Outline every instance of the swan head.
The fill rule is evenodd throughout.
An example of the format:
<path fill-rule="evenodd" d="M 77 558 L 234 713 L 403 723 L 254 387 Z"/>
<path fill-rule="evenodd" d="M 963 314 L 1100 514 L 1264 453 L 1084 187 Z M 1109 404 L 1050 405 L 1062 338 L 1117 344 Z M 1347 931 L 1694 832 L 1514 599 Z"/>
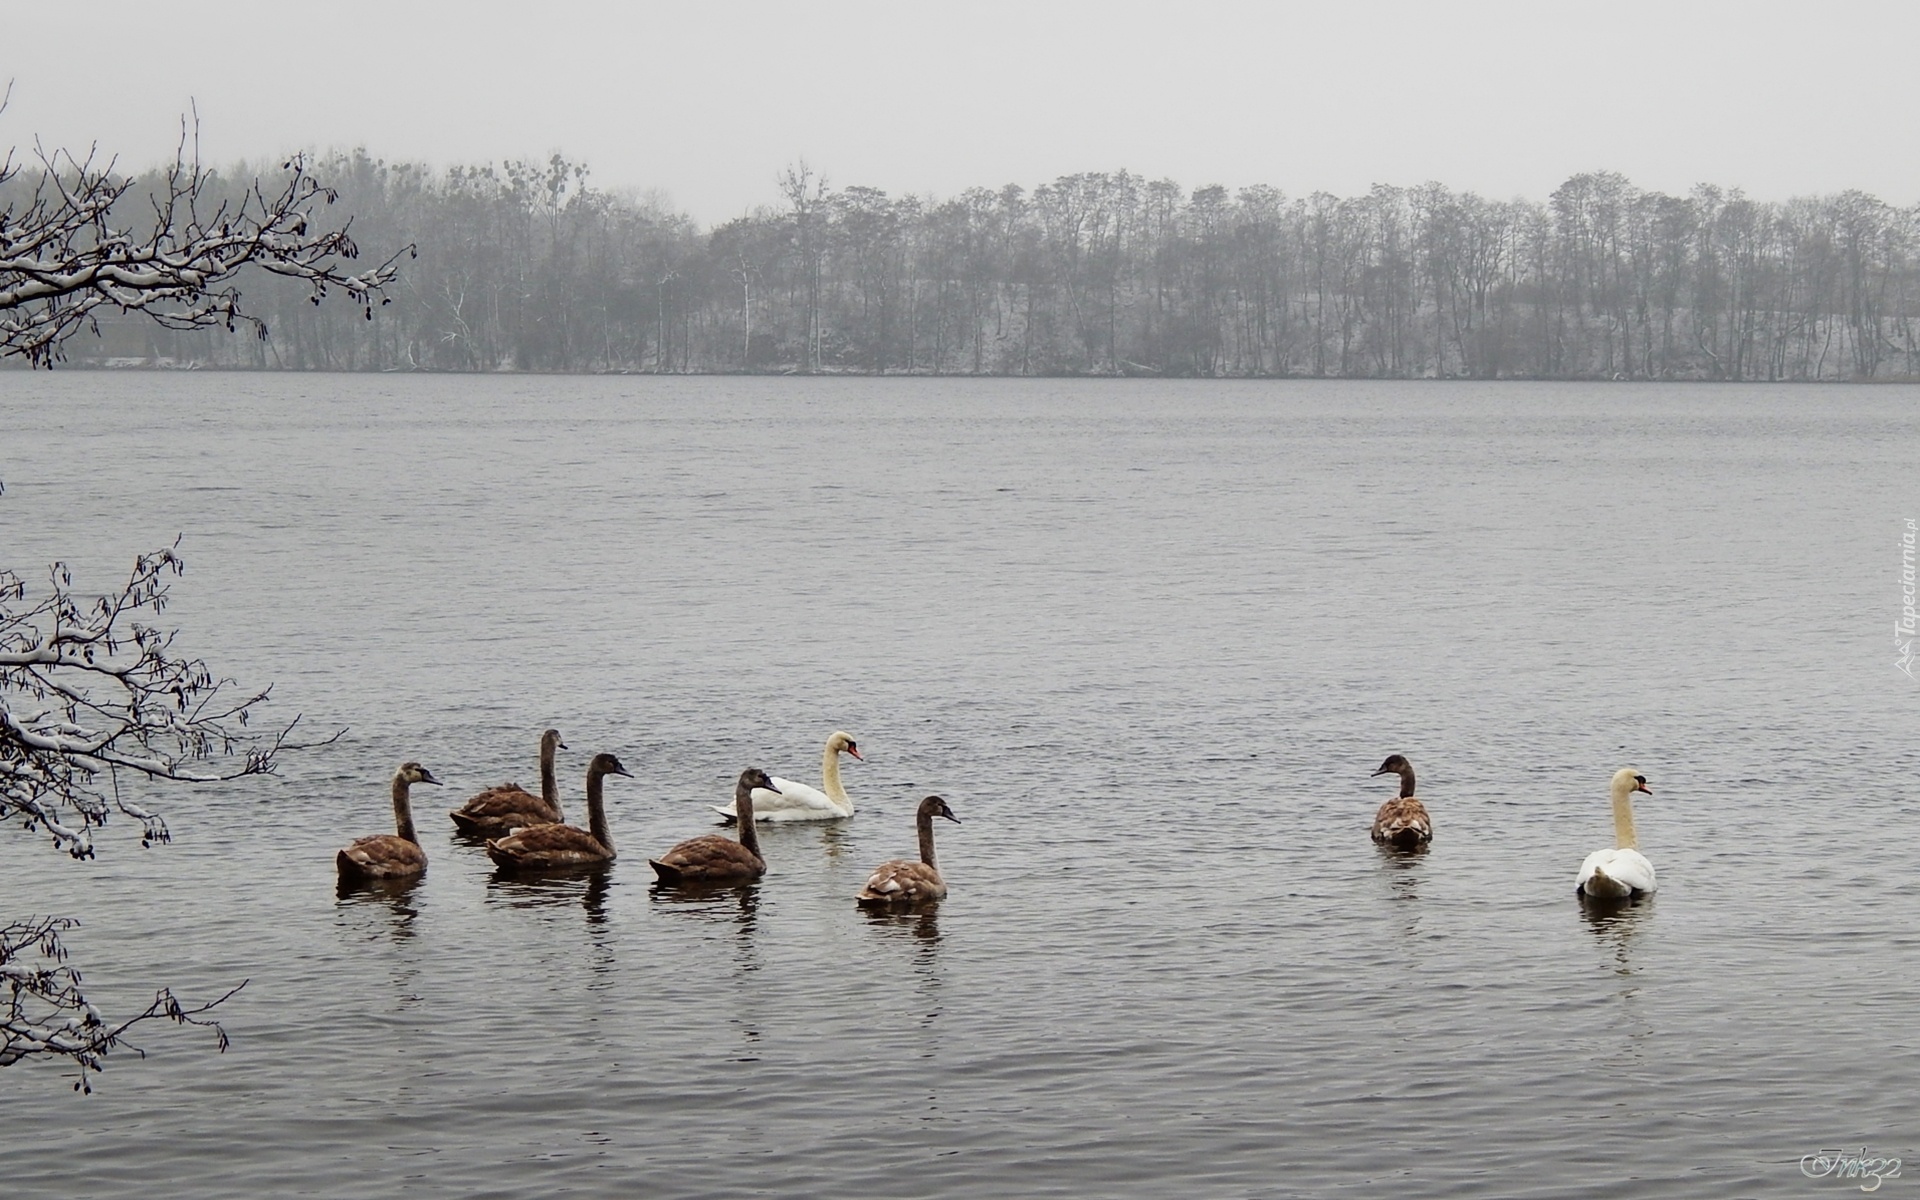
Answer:
<path fill-rule="evenodd" d="M 1646 778 L 1635 769 L 1630 767 L 1625 767 L 1616 772 L 1612 780 L 1611 791 L 1616 798 L 1626 796 L 1633 792 L 1651 794 Z"/>
<path fill-rule="evenodd" d="M 597 776 L 614 775 L 632 777 L 631 772 L 627 770 L 616 756 L 610 753 L 598 753 L 589 763 L 589 773 Z"/>
<path fill-rule="evenodd" d="M 843 731 L 836 731 L 828 738 L 828 746 L 832 752 L 837 753 L 843 752 L 851 755 L 854 759 L 864 761 L 858 749 L 855 739 L 849 734 Z"/>
<path fill-rule="evenodd" d="M 402 764 L 396 773 L 395 781 L 409 785 L 420 783 L 441 785 L 441 781 L 434 777 L 428 769 L 418 762 L 409 761 Z"/>
<path fill-rule="evenodd" d="M 1404 775 L 1412 771 L 1411 763 L 1402 755 L 1394 754 L 1386 758 L 1378 770 L 1372 773 L 1373 776 L 1392 773 Z"/>
<path fill-rule="evenodd" d="M 764 771 L 757 768 L 749 768 L 742 772 L 737 785 L 737 794 L 749 794 L 756 789 L 763 789 L 780 795 L 780 789 L 775 786 L 770 778 Z"/>
<path fill-rule="evenodd" d="M 548 728 L 542 735 L 541 739 L 542 751 L 550 753 L 555 749 L 563 749 L 567 748 L 558 729 Z"/>
<path fill-rule="evenodd" d="M 921 802 L 917 811 L 917 816 L 922 818 L 941 817 L 956 823 L 962 823 L 960 819 L 953 813 L 945 800 L 937 795 L 930 795 Z"/>

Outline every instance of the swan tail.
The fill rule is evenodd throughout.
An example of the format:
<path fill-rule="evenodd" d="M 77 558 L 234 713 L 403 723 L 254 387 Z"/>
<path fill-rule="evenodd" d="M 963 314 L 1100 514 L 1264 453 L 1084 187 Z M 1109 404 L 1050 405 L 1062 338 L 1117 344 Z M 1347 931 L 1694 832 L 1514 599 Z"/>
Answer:
<path fill-rule="evenodd" d="M 1577 883 L 1576 894 L 1597 899 L 1618 899 L 1631 896 L 1634 889 L 1627 883 L 1609 874 L 1604 866 L 1596 864 Z"/>
<path fill-rule="evenodd" d="M 723 819 L 721 824 L 730 826 L 737 823 L 737 815 L 731 807 L 708 806 Z"/>
<path fill-rule="evenodd" d="M 676 884 L 684 882 L 686 877 L 684 872 L 678 867 L 655 860 L 650 859 L 649 864 L 655 872 L 658 882 L 666 884 Z"/>
<path fill-rule="evenodd" d="M 479 823 L 475 818 L 461 810 L 450 810 L 449 815 L 459 831 L 468 834 L 478 834 L 482 832 Z"/>
<path fill-rule="evenodd" d="M 1415 848 L 1430 842 L 1432 837 L 1431 821 L 1422 803 L 1414 797 L 1401 797 L 1387 802 L 1380 807 L 1371 830 L 1372 841 L 1401 848 Z"/>

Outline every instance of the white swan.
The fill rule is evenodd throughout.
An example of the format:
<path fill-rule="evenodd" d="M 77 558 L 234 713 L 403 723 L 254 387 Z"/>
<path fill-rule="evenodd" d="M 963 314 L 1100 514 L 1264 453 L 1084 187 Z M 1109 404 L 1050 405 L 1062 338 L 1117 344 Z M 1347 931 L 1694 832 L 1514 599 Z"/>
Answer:
<path fill-rule="evenodd" d="M 841 785 L 838 755 L 843 751 L 857 760 L 862 759 L 854 738 L 845 732 L 835 730 L 825 742 L 822 765 L 823 787 L 819 788 L 777 777 L 771 779 L 778 791 L 756 790 L 752 796 L 753 813 L 758 822 L 818 821 L 852 817 L 855 808 Z M 737 819 L 734 805 L 710 806 L 730 824 Z"/>
<path fill-rule="evenodd" d="M 1622 768 L 1612 778 L 1611 791 L 1616 847 L 1593 852 L 1581 864 L 1575 891 L 1582 896 L 1616 899 L 1655 892 L 1657 886 L 1654 869 L 1649 860 L 1638 851 L 1630 794 L 1636 791 L 1651 794 L 1644 777 L 1632 768 Z"/>

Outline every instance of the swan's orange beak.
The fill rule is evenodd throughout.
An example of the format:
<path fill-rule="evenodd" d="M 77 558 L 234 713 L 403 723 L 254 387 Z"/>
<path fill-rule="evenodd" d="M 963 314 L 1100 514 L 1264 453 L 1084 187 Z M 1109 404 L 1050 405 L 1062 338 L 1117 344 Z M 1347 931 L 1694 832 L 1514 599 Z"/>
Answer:
<path fill-rule="evenodd" d="M 1651 789 L 1647 786 L 1645 782 L 1636 782 L 1634 791 L 1651 794 Z"/>
<path fill-rule="evenodd" d="M 863 757 L 857 749 L 850 746 L 845 748 L 845 752 L 857 760 L 864 761 Z"/>

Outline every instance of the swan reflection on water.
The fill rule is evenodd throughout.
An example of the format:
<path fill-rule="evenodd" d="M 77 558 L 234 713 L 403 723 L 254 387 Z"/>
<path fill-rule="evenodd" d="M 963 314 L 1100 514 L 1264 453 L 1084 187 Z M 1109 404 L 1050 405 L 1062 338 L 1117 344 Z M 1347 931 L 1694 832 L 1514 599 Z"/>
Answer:
<path fill-rule="evenodd" d="M 1418 901 L 1423 861 L 1430 850 L 1430 843 L 1423 842 L 1410 846 L 1397 845 L 1390 842 L 1374 842 L 1374 848 L 1381 875 L 1387 885 L 1389 901 Z M 1403 936 L 1414 937 L 1420 934 L 1422 908 L 1416 904 L 1393 910 L 1400 914 Z"/>
<path fill-rule="evenodd" d="M 722 925 L 731 923 L 743 943 L 749 943 L 756 925 L 760 886 L 756 883 L 727 886 L 675 886 L 656 882 L 649 890 L 650 899 L 667 911 L 682 915 L 687 919 Z"/>
<path fill-rule="evenodd" d="M 944 1010 L 941 994 L 942 976 L 939 953 L 942 936 L 938 922 L 939 902 L 911 908 L 862 908 L 858 910 L 865 918 L 868 928 L 891 947 L 890 957 L 904 949 L 911 955 L 906 966 L 913 981 L 919 1016 L 918 1024 L 923 1028 L 933 1028 Z"/>
<path fill-rule="evenodd" d="M 496 869 L 488 880 L 488 900 L 519 909 L 530 909 L 580 906 L 585 913 L 588 925 L 597 928 L 607 924 L 607 899 L 611 884 L 611 872 L 603 866 L 595 865 L 566 870 L 530 874 L 502 868 Z"/>
<path fill-rule="evenodd" d="M 1401 846 L 1390 843 L 1374 843 L 1375 856 L 1396 885 L 1410 887 L 1418 875 L 1415 869 L 1431 851 L 1431 842 L 1410 846 Z M 1396 898 L 1413 898 L 1409 891 L 1405 896 L 1396 896 Z"/>
<path fill-rule="evenodd" d="M 336 913 L 339 925 L 368 941 L 379 941 L 383 936 L 402 948 L 392 957 L 390 984 L 395 1011 L 413 1009 L 423 1000 L 418 982 L 421 971 L 417 948 L 409 945 L 417 935 L 416 923 L 419 919 L 422 875 L 391 879 L 355 879 L 341 876 L 336 887 Z"/>
<path fill-rule="evenodd" d="M 1616 995 L 1620 1006 L 1615 1012 L 1619 1032 L 1625 1036 L 1620 1050 L 1628 1057 L 1639 1061 L 1647 1055 L 1655 1030 L 1637 1002 L 1642 985 L 1633 962 L 1633 940 L 1644 930 L 1650 927 L 1654 908 L 1651 896 L 1610 899 L 1583 896 L 1579 906 L 1582 921 L 1611 960 L 1611 971 L 1617 981 Z"/>
<path fill-rule="evenodd" d="M 1630 943 L 1645 922 L 1652 918 L 1653 902 L 1650 896 L 1612 899 L 1582 896 L 1579 902 L 1580 917 L 1601 945 L 1613 951 L 1616 973 L 1625 976 L 1634 972 L 1630 957 Z"/>
<path fill-rule="evenodd" d="M 336 888 L 336 906 L 344 912 L 357 908 L 383 911 L 389 919 L 389 933 L 397 940 L 411 939 L 415 934 L 413 927 L 419 912 L 416 902 L 416 893 L 423 880 L 422 874 L 392 879 L 376 879 L 339 877 Z"/>
<path fill-rule="evenodd" d="M 700 887 L 672 886 L 656 883 L 650 890 L 650 897 L 659 911 L 672 914 L 677 918 L 700 922 L 722 936 L 730 932 L 735 954 L 735 987 L 723 989 L 730 998 L 740 998 L 739 986 L 748 982 L 760 968 L 755 933 L 758 918 L 759 888 L 757 883 L 727 887 Z M 738 1027 L 744 1046 L 750 1051 L 758 1051 L 760 1016 L 750 1004 L 730 1021 Z M 736 1061 L 759 1061 L 756 1053 L 750 1053 Z"/>
<path fill-rule="evenodd" d="M 866 918 L 868 926 L 891 938 L 907 940 L 929 953 L 937 947 L 941 939 L 938 923 L 939 903 L 931 903 L 914 908 L 896 908 L 862 907 L 857 910 Z"/>

